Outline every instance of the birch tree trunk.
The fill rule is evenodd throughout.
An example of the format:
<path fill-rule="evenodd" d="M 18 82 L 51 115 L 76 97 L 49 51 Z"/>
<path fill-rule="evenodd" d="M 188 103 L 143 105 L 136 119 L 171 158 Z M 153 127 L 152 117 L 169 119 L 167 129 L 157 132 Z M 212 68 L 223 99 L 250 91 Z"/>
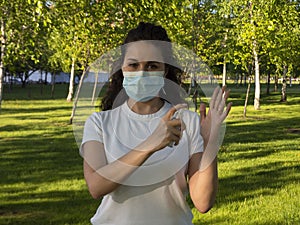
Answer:
<path fill-rule="evenodd" d="M 70 117 L 69 124 L 72 124 L 73 122 L 73 121 L 75 114 L 77 106 L 79 96 L 79 92 L 80 93 L 84 78 L 86 73 L 85 74 L 86 70 L 85 68 L 80 79 L 77 90 L 73 105 L 72 112 Z"/>
<path fill-rule="evenodd" d="M 74 90 L 74 78 L 75 74 L 74 76 L 75 72 L 75 58 L 72 59 L 72 64 L 70 77 L 69 88 L 69 92 L 67 97 L 67 101 L 69 102 L 72 101 L 73 94 Z"/>
<path fill-rule="evenodd" d="M 3 90 L 4 72 L 4 61 L 3 63 L 5 52 L 5 47 L 6 43 L 5 34 L 5 23 L 3 17 L 1 20 L 1 47 L 0 64 L 0 110 L 1 112 L 1 107 L 3 96 Z"/>
<path fill-rule="evenodd" d="M 222 86 L 225 86 L 226 84 L 226 59 L 224 55 L 223 69 L 222 84 Z"/>
<path fill-rule="evenodd" d="M 255 30 L 256 24 L 255 26 L 253 15 L 253 2 L 251 1 L 250 0 L 249 5 L 250 15 L 251 23 L 253 27 L 254 36 L 252 38 L 253 42 L 252 43 L 252 50 L 254 62 L 255 78 L 254 77 L 255 83 L 255 91 L 254 104 L 254 108 L 255 110 L 259 110 L 260 108 L 260 80 L 259 67 L 259 63 L 257 49 L 258 49 L 257 44 L 257 40 L 255 34 Z"/>
<path fill-rule="evenodd" d="M 223 63 L 223 71 L 222 82 L 222 86 L 225 86 L 226 84 L 226 57 L 224 54 Z M 225 49 L 227 45 L 226 44 L 227 39 L 228 37 L 227 38 L 228 29 L 226 29 L 226 33 L 225 33 L 223 46 Z M 227 15 L 224 17 L 227 18 Z"/>
<path fill-rule="evenodd" d="M 246 117 L 247 107 L 249 95 L 251 83 L 251 77 L 249 77 L 249 81 L 247 90 L 246 95 L 244 106 L 244 108 L 243 115 L 245 119 Z"/>
<path fill-rule="evenodd" d="M 255 110 L 259 110 L 260 108 L 260 79 L 259 68 L 259 64 L 258 55 L 256 49 L 256 40 L 254 40 L 253 47 L 253 52 L 255 67 L 255 93 L 254 104 L 254 108 Z"/>
<path fill-rule="evenodd" d="M 283 76 L 282 85 L 281 98 L 281 102 L 286 102 L 287 100 L 286 90 L 287 86 L 286 78 L 287 70 L 287 65 L 284 65 L 283 68 Z"/>
<path fill-rule="evenodd" d="M 93 91 L 91 104 L 93 107 L 94 104 L 96 92 L 98 81 L 99 72 L 98 71 L 95 75 L 95 79 Z"/>

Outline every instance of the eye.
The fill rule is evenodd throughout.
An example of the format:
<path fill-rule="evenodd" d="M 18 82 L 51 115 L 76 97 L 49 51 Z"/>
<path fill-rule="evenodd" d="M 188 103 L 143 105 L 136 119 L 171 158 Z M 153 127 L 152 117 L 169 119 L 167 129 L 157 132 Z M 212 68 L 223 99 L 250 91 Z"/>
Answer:
<path fill-rule="evenodd" d="M 138 63 L 131 63 L 127 65 L 132 68 L 137 68 L 138 67 Z"/>
<path fill-rule="evenodd" d="M 159 66 L 155 63 L 150 63 L 149 65 L 148 63 L 147 69 L 150 70 L 155 70 L 159 68 Z"/>

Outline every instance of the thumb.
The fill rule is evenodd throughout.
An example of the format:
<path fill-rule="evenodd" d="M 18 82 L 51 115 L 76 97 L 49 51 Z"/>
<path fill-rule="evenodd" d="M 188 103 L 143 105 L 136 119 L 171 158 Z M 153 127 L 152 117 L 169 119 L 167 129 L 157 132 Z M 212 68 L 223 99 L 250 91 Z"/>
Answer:
<path fill-rule="evenodd" d="M 202 122 L 206 117 L 206 107 L 205 103 L 200 103 L 199 111 L 200 113 L 200 118 Z"/>
<path fill-rule="evenodd" d="M 187 104 L 177 104 L 168 111 L 163 118 L 165 120 L 170 120 L 171 118 L 177 110 L 184 108 L 187 108 Z"/>

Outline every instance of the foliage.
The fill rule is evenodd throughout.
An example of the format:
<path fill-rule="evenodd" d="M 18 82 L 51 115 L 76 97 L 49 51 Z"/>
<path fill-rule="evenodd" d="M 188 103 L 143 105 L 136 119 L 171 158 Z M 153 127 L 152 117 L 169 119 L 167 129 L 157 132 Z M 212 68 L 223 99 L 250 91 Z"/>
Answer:
<path fill-rule="evenodd" d="M 45 48 L 43 44 L 45 40 L 46 32 L 44 28 L 46 21 L 43 15 L 43 6 L 41 1 L 33 1 L 24 0 L 20 1 L 6 1 L 2 2 L 1 11 L 2 18 L 5 20 L 6 28 L 5 26 L 6 36 L 4 63 L 7 71 L 11 74 L 19 76 L 24 83 L 29 78 L 29 71 L 41 69 L 43 68 L 37 68 L 36 64 L 39 62 L 39 58 L 42 56 L 44 48 Z"/>
<path fill-rule="evenodd" d="M 31 70 L 61 71 L 70 72 L 74 61 L 74 70 L 80 76 L 85 67 L 93 62 L 105 52 L 121 44 L 128 30 L 134 27 L 141 21 L 154 22 L 165 27 L 173 41 L 196 52 L 209 66 L 217 75 L 221 73 L 220 64 L 227 63 L 232 68 L 232 73 L 246 72 L 248 74 L 252 74 L 253 56 L 253 40 L 256 44 L 259 62 L 263 72 L 275 67 L 272 71 L 273 76 L 276 70 L 278 75 L 282 75 L 284 66 L 288 67 L 287 76 L 299 77 L 299 32 L 299 1 L 285 0 L 260 1 L 236 0 L 229 1 L 211 0 L 185 1 L 165 0 L 119 1 L 109 0 L 105 1 L 93 0 L 88 1 L 78 0 L 74 1 L 66 0 L 33 0 L 9 1 L 3 0 L 1 4 L 0 16 L 6 19 L 7 47 L 4 66 L 9 74 L 21 74 L 27 79 Z M 249 3 L 253 4 L 252 17 L 250 17 Z"/>

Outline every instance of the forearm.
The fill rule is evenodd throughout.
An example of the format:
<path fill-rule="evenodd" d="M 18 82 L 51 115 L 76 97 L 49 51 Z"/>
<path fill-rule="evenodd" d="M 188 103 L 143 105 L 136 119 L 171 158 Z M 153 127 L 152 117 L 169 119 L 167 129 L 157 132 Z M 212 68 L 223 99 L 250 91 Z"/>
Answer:
<path fill-rule="evenodd" d="M 218 178 L 217 157 L 217 153 L 218 145 L 214 143 L 208 143 L 205 145 L 206 147 L 201 159 L 198 169 L 190 179 L 189 182 L 190 190 L 190 194 L 193 202 L 195 206 L 200 212 L 204 213 L 208 211 L 213 205 L 215 201 L 216 196 L 218 187 Z"/>
<path fill-rule="evenodd" d="M 204 213 L 208 211 L 213 205 L 214 204 L 217 192 L 218 184 L 217 163 L 217 159 L 216 159 L 211 163 L 212 164 L 203 171 L 197 171 L 189 181 L 190 185 L 190 186 L 194 186 L 194 187 L 190 193 L 193 202 L 195 206 L 200 212 Z"/>
<path fill-rule="evenodd" d="M 88 186 L 90 192 L 93 198 L 99 198 L 113 191 L 129 176 L 150 157 L 151 153 L 147 151 L 135 150 L 131 150 L 131 151 L 117 160 L 98 169 L 94 170 L 90 173 L 86 173 L 85 176 Z M 89 167 L 86 162 L 85 160 L 85 167 Z"/>

